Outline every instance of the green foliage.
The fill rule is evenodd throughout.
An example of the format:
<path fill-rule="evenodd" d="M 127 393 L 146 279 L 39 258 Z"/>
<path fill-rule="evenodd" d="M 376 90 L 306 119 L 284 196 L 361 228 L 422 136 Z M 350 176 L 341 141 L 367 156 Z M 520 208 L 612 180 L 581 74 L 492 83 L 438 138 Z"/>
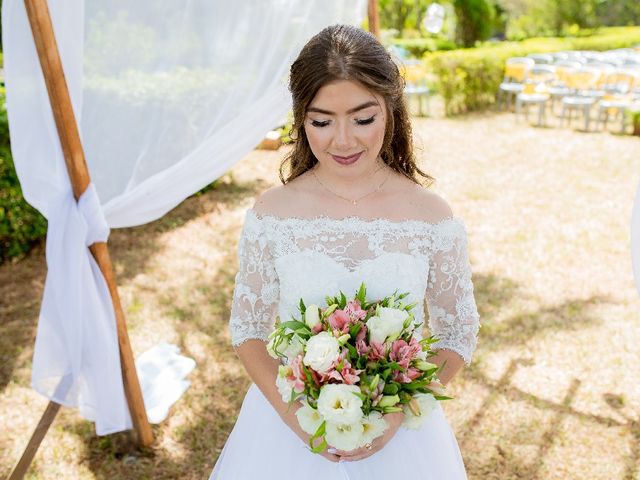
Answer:
<path fill-rule="evenodd" d="M 636 0 L 500 0 L 507 14 L 507 39 L 516 40 L 536 36 L 570 36 L 582 29 L 589 28 L 597 28 L 603 26 L 630 26 L 640 24 L 640 3 Z"/>
<path fill-rule="evenodd" d="M 451 115 L 485 108 L 493 103 L 503 74 L 505 62 L 510 57 L 525 56 L 531 53 L 548 53 L 566 50 L 594 50 L 599 51 L 629 47 L 640 43 L 640 27 L 612 27 L 602 30 L 600 34 L 589 37 L 563 38 L 534 38 L 519 42 L 505 42 L 498 44 L 492 44 L 472 49 L 462 49 L 449 52 L 427 53 L 423 58 L 427 62 L 429 69 L 438 79 L 436 88 L 444 98 L 446 115 Z"/>
<path fill-rule="evenodd" d="M 11 155 L 9 140 L 9 133 L 5 100 L 4 89 L 0 87 L 0 263 L 12 258 L 18 258 L 25 254 L 36 241 L 46 236 L 47 226 L 46 219 L 36 210 L 29 205 L 24 200 Z"/>
<path fill-rule="evenodd" d="M 496 13 L 493 4 L 486 0 L 453 0 L 453 3 L 458 23 L 456 29 L 456 38 L 459 44 L 465 47 L 470 47 L 474 46 L 476 42 L 488 39 L 493 32 L 493 26 Z"/>
<path fill-rule="evenodd" d="M 454 50 L 458 47 L 454 42 L 445 38 L 437 37 L 439 38 L 435 38 L 395 39 L 391 41 L 392 44 L 405 49 L 411 53 L 414 57 L 421 58 L 426 53 L 430 52 Z"/>
<path fill-rule="evenodd" d="M 381 28 L 386 29 L 394 29 L 402 36 L 405 29 L 412 29 L 422 31 L 422 23 L 428 7 L 432 0 L 379 0 L 379 11 Z"/>

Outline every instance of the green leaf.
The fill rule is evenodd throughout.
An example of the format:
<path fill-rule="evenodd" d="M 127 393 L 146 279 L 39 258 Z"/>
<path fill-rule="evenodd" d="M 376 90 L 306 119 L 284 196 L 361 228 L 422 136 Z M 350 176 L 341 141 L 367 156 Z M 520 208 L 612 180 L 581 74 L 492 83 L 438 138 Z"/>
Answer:
<path fill-rule="evenodd" d="M 360 323 L 356 323 L 350 327 L 349 334 L 350 332 L 351 337 L 355 339 L 355 338 L 360 331 L 362 327 L 362 324 Z"/>
<path fill-rule="evenodd" d="M 343 309 L 346 307 L 347 299 L 345 295 L 341 290 L 340 293 L 339 309 Z"/>
<path fill-rule="evenodd" d="M 303 330 L 307 332 L 310 332 L 310 330 L 306 323 L 296 320 L 290 320 L 292 321 L 285 322 L 280 325 L 284 329 L 288 328 L 289 329 L 295 332 L 297 330 Z"/>
<path fill-rule="evenodd" d="M 304 314 L 306 310 L 306 307 L 302 298 L 301 297 L 299 305 L 299 309 L 302 314 Z"/>

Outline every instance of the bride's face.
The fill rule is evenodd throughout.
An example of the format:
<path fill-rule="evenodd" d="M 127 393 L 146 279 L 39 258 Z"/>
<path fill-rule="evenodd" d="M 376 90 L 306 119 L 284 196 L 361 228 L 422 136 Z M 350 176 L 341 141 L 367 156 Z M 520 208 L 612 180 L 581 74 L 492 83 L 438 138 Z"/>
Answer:
<path fill-rule="evenodd" d="M 335 175 L 345 179 L 354 179 L 375 169 L 376 161 L 383 144 L 387 114 L 383 97 L 368 90 L 359 83 L 346 80 L 336 80 L 321 87 L 308 107 L 305 120 L 305 131 L 311 150 L 319 162 L 326 175 Z"/>

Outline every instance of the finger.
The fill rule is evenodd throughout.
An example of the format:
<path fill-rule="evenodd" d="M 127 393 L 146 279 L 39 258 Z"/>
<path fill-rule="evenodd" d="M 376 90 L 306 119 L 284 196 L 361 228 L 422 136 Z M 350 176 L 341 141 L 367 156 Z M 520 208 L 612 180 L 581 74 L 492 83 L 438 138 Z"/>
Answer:
<path fill-rule="evenodd" d="M 335 462 L 339 462 L 341 457 L 340 457 L 337 455 L 332 454 L 328 453 L 325 453 L 321 456 L 323 456 L 329 460 L 330 461 Z"/>
<path fill-rule="evenodd" d="M 338 455 L 341 457 L 349 457 L 360 454 L 364 452 L 364 448 L 358 448 L 356 449 L 347 451 L 341 450 L 335 450 L 336 455 Z"/>

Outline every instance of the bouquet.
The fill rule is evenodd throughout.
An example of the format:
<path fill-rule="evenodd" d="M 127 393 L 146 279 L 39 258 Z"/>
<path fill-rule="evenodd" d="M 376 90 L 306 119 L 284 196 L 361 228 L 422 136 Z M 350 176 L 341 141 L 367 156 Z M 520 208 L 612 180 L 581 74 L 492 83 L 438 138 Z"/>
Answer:
<path fill-rule="evenodd" d="M 370 302 L 366 298 L 366 288 L 363 282 L 354 297 L 348 299 L 342 291 L 335 297 L 325 297 L 326 306 L 306 305 L 302 298 L 299 303 L 301 318 L 283 322 L 278 318 L 267 347 L 269 354 L 283 362 L 277 375 L 276 384 L 283 400 L 291 405 L 298 400 L 303 405 L 295 412 L 301 428 L 310 435 L 309 446 L 313 452 L 319 453 L 329 446 L 347 451 L 368 445 L 388 428 L 383 414 L 403 411 L 405 415 L 403 426 L 410 429 L 418 428 L 439 400 L 448 399 L 437 376 L 441 368 L 427 360 L 433 353 L 431 346 L 438 339 L 431 337 L 420 340 L 414 334 L 417 325 L 411 311 L 416 304 L 406 304 L 402 301 L 409 293 L 395 293 L 380 300 Z"/>

